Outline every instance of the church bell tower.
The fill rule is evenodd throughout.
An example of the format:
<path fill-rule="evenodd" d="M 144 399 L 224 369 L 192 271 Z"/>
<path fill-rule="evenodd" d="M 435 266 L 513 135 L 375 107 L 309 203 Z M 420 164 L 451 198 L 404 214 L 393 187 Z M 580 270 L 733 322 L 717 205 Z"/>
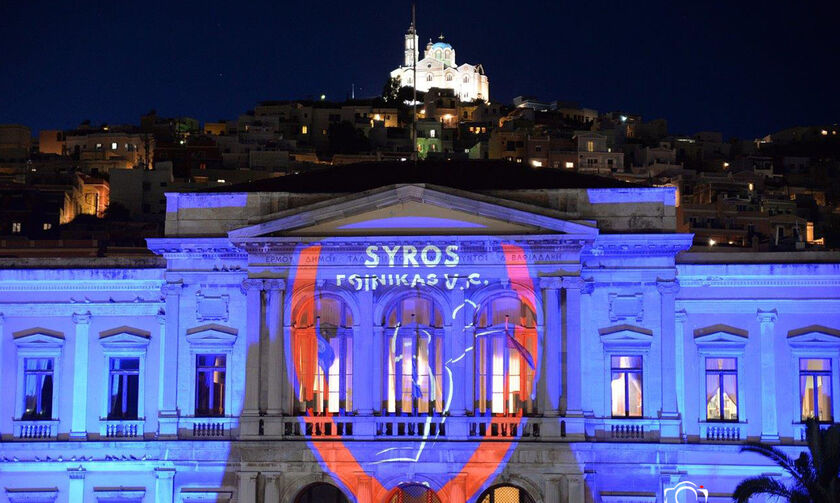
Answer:
<path fill-rule="evenodd" d="M 410 67 L 414 65 L 414 61 L 420 59 L 417 46 L 418 38 L 414 24 L 412 23 L 405 35 L 404 67 Z"/>

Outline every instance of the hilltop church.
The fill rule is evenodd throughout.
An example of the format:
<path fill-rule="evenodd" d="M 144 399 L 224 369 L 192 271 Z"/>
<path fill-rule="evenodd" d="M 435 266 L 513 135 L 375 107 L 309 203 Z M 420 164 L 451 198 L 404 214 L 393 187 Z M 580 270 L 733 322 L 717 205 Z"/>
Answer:
<path fill-rule="evenodd" d="M 418 37 L 416 27 L 412 24 L 405 35 L 404 61 L 402 65 L 391 72 L 391 78 L 400 77 L 401 85 L 410 87 L 414 86 L 414 74 L 413 67 L 415 60 L 417 65 L 416 73 L 417 83 L 416 90 L 425 92 L 432 88 L 452 89 L 462 101 L 472 101 L 478 99 L 489 101 L 489 81 L 481 64 L 474 65 L 465 63 L 457 66 L 455 49 L 440 36 L 438 42 L 434 43 L 430 39 L 426 47 L 423 58 L 419 58 Z"/>

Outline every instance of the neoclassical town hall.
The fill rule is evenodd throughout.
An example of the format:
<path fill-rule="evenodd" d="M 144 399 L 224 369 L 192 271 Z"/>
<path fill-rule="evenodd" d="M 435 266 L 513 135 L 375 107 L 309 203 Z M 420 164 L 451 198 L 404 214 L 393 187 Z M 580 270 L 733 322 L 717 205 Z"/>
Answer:
<path fill-rule="evenodd" d="M 325 502 L 636 503 L 665 501 L 666 490 L 686 481 L 706 487 L 710 501 L 729 501 L 734 486 L 747 475 L 782 473 L 762 459 L 738 452 L 745 440 L 760 440 L 780 445 L 794 455 L 803 446 L 803 420 L 811 416 L 828 423 L 840 412 L 840 258 L 833 254 L 687 253 L 693 237 L 676 232 L 675 189 L 622 187 L 468 190 L 433 184 L 381 184 L 362 191 L 319 191 L 279 179 L 221 191 L 167 194 L 166 237 L 149 240 L 150 258 L 2 259 L 0 274 L 0 434 L 0 500 L 14 502 Z"/>

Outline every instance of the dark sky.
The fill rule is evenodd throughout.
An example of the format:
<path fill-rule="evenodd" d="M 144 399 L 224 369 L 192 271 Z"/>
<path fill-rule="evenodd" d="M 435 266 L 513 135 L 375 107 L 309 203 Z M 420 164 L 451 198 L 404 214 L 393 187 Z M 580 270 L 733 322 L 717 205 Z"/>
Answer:
<path fill-rule="evenodd" d="M 165 116 L 189 115 L 204 121 L 235 117 L 261 100 L 304 98 L 325 93 L 330 99 L 344 99 L 355 82 L 358 96 L 378 94 L 389 71 L 402 61 L 403 35 L 409 23 L 409 1 L 169 1 L 163 2 L 2 0 L 0 12 L 0 123 L 23 123 L 34 129 L 73 127 L 83 120 L 114 123 L 137 123 L 141 114 L 153 108 Z M 500 1 L 419 0 L 418 29 L 422 42 L 443 32 L 456 49 L 459 62 L 482 63 L 490 79 L 491 100 L 508 102 L 519 93 L 577 102 L 600 111 L 621 110 L 641 114 L 645 119 L 668 118 L 671 132 L 723 131 L 725 135 L 752 138 L 790 126 L 840 121 L 837 20 L 829 2 L 670 1 L 666 2 Z"/>

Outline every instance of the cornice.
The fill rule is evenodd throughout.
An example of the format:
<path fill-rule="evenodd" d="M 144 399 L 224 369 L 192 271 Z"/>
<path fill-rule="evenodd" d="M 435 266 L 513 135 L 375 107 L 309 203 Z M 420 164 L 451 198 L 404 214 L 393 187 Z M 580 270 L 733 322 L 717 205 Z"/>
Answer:
<path fill-rule="evenodd" d="M 728 275 L 700 276 L 688 276 L 680 275 L 680 285 L 686 288 L 711 287 L 733 288 L 748 287 L 820 287 L 835 288 L 840 287 L 840 277 L 808 276 L 744 276 Z"/>
<path fill-rule="evenodd" d="M 0 292 L 7 291 L 28 291 L 37 292 L 46 291 L 50 292 L 71 291 L 103 292 L 114 291 L 159 291 L 165 280 L 93 280 L 79 280 L 64 279 L 53 281 L 46 280 L 30 281 L 0 281 Z M 86 302 L 83 298 L 77 302 Z"/>

